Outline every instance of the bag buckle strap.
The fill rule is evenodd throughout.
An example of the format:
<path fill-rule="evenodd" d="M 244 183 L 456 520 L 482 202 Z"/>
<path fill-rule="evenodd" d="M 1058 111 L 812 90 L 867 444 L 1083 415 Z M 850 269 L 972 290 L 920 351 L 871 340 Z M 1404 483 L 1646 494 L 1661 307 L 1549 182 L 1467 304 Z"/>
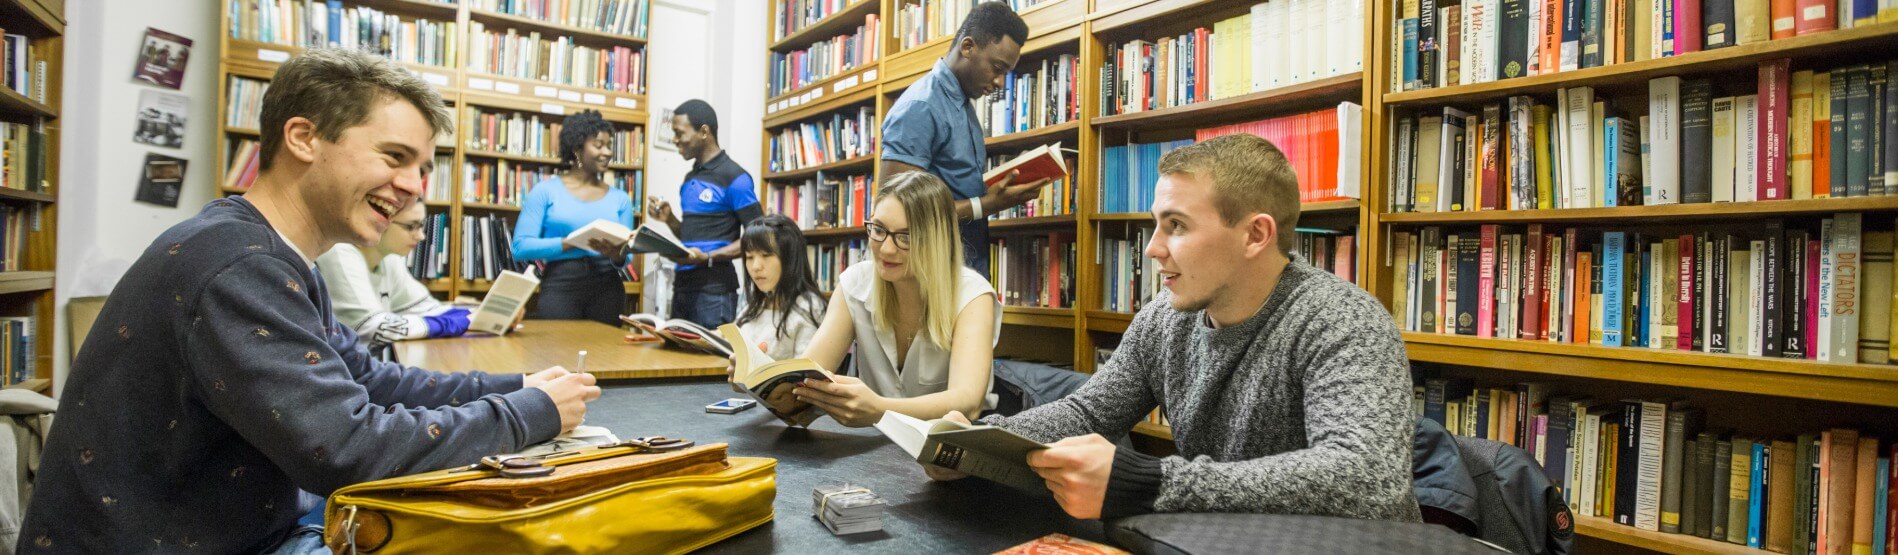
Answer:
<path fill-rule="evenodd" d="M 548 461 L 579 455 L 585 451 L 558 451 L 533 455 L 500 455 L 484 457 L 479 464 L 473 465 L 470 469 L 486 468 L 498 471 L 500 476 L 508 478 L 526 478 L 552 475 L 555 471 L 555 467 L 547 465 Z M 681 450 L 694 446 L 695 442 L 691 440 L 661 436 L 651 436 L 629 439 L 615 443 L 602 445 L 597 448 L 630 447 L 635 448 L 637 453 L 661 453 Z"/>
<path fill-rule="evenodd" d="M 626 446 L 639 448 L 643 452 L 651 452 L 655 453 L 676 451 L 685 449 L 695 445 L 695 441 L 679 438 L 671 438 L 664 436 L 651 436 L 629 439 L 602 447 L 609 447 Z"/>
<path fill-rule="evenodd" d="M 361 524 L 356 521 L 358 507 L 354 505 L 348 505 L 342 509 L 346 514 L 341 524 L 345 553 L 352 555 L 357 555 L 356 536 Z"/>

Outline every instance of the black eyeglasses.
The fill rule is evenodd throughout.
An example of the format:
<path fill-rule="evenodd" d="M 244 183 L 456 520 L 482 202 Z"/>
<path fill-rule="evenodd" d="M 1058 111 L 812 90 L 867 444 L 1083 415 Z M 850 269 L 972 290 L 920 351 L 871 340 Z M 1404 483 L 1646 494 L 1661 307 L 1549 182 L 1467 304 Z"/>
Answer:
<path fill-rule="evenodd" d="M 422 222 L 407 223 L 391 221 L 391 225 L 401 227 L 411 234 L 421 232 L 424 228 L 426 223 Z"/>
<path fill-rule="evenodd" d="M 893 232 L 888 228 L 876 223 L 869 223 L 865 225 L 869 240 L 880 242 L 893 238 L 896 245 L 900 248 L 906 250 L 910 249 L 911 239 L 910 231 Z"/>

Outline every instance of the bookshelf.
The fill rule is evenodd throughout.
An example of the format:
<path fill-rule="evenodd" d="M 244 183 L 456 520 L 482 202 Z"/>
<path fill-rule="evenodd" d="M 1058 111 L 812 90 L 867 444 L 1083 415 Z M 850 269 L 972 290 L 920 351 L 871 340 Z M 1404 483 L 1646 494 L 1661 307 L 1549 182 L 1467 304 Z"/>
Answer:
<path fill-rule="evenodd" d="M 52 395 L 55 282 L 57 218 L 59 197 L 60 119 L 63 78 L 64 3 L 54 0 L 0 0 L 0 26 L 9 34 L 8 49 L 9 60 L 17 48 L 25 48 L 25 81 L 13 87 L 0 87 L 0 124 L 5 124 L 9 181 L 0 187 L 0 211 L 4 217 L 7 238 L 0 275 L 0 329 L 8 356 L 0 380 L 8 388 L 21 388 Z M 10 61 L 7 70 L 15 69 Z"/>
<path fill-rule="evenodd" d="M 1486 106 L 1525 96 L 1545 105 L 1561 88 L 1590 87 L 1615 115 L 1635 120 L 1657 114 L 1649 102 L 1650 80 L 1674 76 L 1712 81 L 1716 96 L 1755 94 L 1762 62 L 1785 59 L 1791 71 L 1829 71 L 1853 64 L 1883 63 L 1898 44 L 1898 24 L 1874 23 L 1661 57 L 1633 56 L 1629 61 L 1471 84 L 1390 90 L 1405 63 L 1389 37 L 1401 18 L 1386 1 L 1375 12 L 1366 79 L 1377 108 L 1367 114 L 1365 191 L 1367 278 L 1363 285 L 1395 312 L 1406 273 L 1399 236 L 1431 228 L 1468 235 L 1494 223 L 1502 234 L 1519 233 L 1536 223 L 1556 232 L 1578 228 L 1582 242 L 1600 244 L 1604 231 L 1645 232 L 1647 243 L 1699 232 L 1765 233 L 1767 222 L 1783 222 L 1786 230 L 1819 228 L 1821 220 L 1840 214 L 1863 214 L 1866 231 L 1888 230 L 1898 206 L 1891 195 L 1606 207 L 1573 208 L 1460 211 L 1393 211 L 1392 200 L 1403 196 L 1399 160 L 1405 119 L 1441 114 L 1445 107 L 1476 113 Z M 1762 440 L 1783 440 L 1832 428 L 1851 428 L 1881 439 L 1879 454 L 1888 454 L 1898 411 L 1898 365 L 1851 363 L 1678 349 L 1672 342 L 1661 348 L 1599 345 L 1591 338 L 1570 342 L 1406 331 L 1402 334 L 1413 366 L 1427 375 L 1474 380 L 1475 386 L 1511 388 L 1522 382 L 1547 383 L 1556 394 L 1590 395 L 1597 400 L 1652 399 L 1682 400 L 1705 411 L 1707 429 Z M 1579 536 L 1600 547 L 1678 553 L 1765 553 L 1762 549 L 1690 535 L 1657 532 L 1578 512 L 1575 516 Z M 1402 328 L 1406 313 L 1395 313 Z"/>
<path fill-rule="evenodd" d="M 425 21 L 438 24 L 437 42 L 425 47 L 397 52 L 398 63 L 437 88 L 453 113 L 457 128 L 440 138 L 437 146 L 438 166 L 446 165 L 431 182 L 426 200 L 431 218 L 445 215 L 446 251 L 442 260 L 444 277 L 422 280 L 430 291 L 447 298 L 486 293 L 489 280 L 460 278 L 468 218 L 493 217 L 510 229 L 530 182 L 504 184 L 499 177 L 486 185 L 505 194 L 473 196 L 471 178 L 485 168 L 499 176 L 503 167 L 530 175 L 557 173 L 561 165 L 551 145 L 542 151 L 496 148 L 479 144 L 478 114 L 532 118 L 540 124 L 559 123 L 567 114 L 597 109 L 624 141 L 638 143 L 616 147 L 623 152 L 608 166 L 608 183 L 624 186 L 637 208 L 644 201 L 645 161 L 649 138 L 644 54 L 650 15 L 649 0 L 604 0 L 615 8 L 609 21 L 580 14 L 576 4 L 572 13 L 554 13 L 561 8 L 484 0 L 346 0 L 344 9 L 367 8 L 393 16 L 405 25 Z M 260 0 L 245 1 L 251 12 L 236 22 L 227 9 L 222 17 L 219 117 L 223 117 L 221 158 L 216 168 L 220 193 L 241 194 L 244 190 L 226 186 L 240 140 L 256 141 L 260 133 L 252 126 L 230 124 L 238 103 L 233 97 L 233 78 L 267 83 L 281 62 L 302 51 L 296 40 L 269 41 L 250 29 Z M 573 76 L 556 82 L 496 73 L 481 66 L 497 48 L 487 41 L 504 39 L 513 30 L 516 40 L 544 39 L 540 44 L 515 44 L 521 48 L 560 48 L 574 56 L 565 63 L 543 60 L 550 70 Z M 624 285 L 629 297 L 640 294 L 640 284 L 635 280 Z M 303 1 L 261 0 L 303 8 Z M 600 59 L 585 58 L 578 50 L 597 53 Z M 0 111 L 8 102 L 0 92 Z M 557 144 L 557 137 L 545 135 L 546 141 Z"/>

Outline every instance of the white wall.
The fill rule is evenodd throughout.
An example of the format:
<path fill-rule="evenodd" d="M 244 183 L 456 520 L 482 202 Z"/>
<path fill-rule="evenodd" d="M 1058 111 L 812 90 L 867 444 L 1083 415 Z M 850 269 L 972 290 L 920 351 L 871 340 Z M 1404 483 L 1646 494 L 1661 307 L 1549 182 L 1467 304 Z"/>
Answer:
<path fill-rule="evenodd" d="M 67 369 L 66 303 L 69 298 L 106 295 L 157 234 L 189 217 L 213 197 L 221 120 L 216 111 L 220 2 L 205 0 L 69 0 L 67 6 L 66 69 L 62 115 L 61 167 L 55 356 L 55 391 L 62 391 Z M 761 124 L 764 97 L 766 10 L 756 0 L 653 0 L 652 42 L 648 72 L 650 106 L 675 106 L 686 99 L 701 98 L 712 104 L 720 114 L 722 143 L 734 159 L 755 175 L 759 172 Z M 180 149 L 153 147 L 131 141 L 140 90 L 156 87 L 132 80 L 134 56 L 148 25 L 195 41 L 182 92 L 192 98 L 184 148 Z M 132 202 L 140 167 L 146 152 L 157 152 L 190 160 L 178 208 Z M 649 154 L 648 187 L 655 193 L 676 197 L 678 186 L 691 166 L 671 151 L 654 148 Z"/>
<path fill-rule="evenodd" d="M 69 0 L 66 5 L 65 70 L 61 117 L 61 169 L 56 296 L 58 310 L 54 348 L 55 391 L 62 391 L 67 367 L 66 301 L 73 297 L 106 295 L 157 234 L 193 214 L 212 197 L 219 123 L 216 113 L 219 3 L 206 0 Z M 194 40 L 183 88 L 177 92 L 190 96 L 185 145 L 180 149 L 164 148 L 132 142 L 140 90 L 169 90 L 132 79 L 135 57 L 148 26 Z M 178 208 L 132 202 L 145 153 L 155 152 L 189 160 Z"/>

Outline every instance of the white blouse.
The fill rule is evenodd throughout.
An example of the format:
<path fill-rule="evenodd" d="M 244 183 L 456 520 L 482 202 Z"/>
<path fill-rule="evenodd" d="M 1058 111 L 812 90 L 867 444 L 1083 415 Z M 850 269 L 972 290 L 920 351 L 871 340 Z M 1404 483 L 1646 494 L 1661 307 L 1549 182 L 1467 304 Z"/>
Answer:
<path fill-rule="evenodd" d="M 814 338 L 827 306 L 826 301 L 817 293 L 809 293 L 797 301 L 797 306 L 787 315 L 782 315 L 779 310 L 767 309 L 761 310 L 758 317 L 739 326 L 747 338 L 758 342 L 760 351 L 776 360 L 797 359 Z M 779 319 L 781 315 L 785 317 L 782 336 L 779 335 Z M 816 320 L 808 319 L 807 314 L 815 315 Z M 742 315 L 745 310 L 742 306 L 738 312 Z"/>
<path fill-rule="evenodd" d="M 875 260 L 867 260 L 851 265 L 839 277 L 837 294 L 843 294 L 853 323 L 855 365 L 860 377 L 869 388 L 884 397 L 908 398 L 941 392 L 947 390 L 950 367 L 950 353 L 930 341 L 925 330 L 912 340 L 900 370 L 896 366 L 896 341 L 892 330 L 878 329 L 873 320 L 873 291 L 879 279 L 875 274 Z M 995 299 L 992 285 L 981 274 L 962 266 L 956 290 L 957 314 L 984 293 Z M 999 338 L 1002 315 L 1000 303 L 992 300 L 995 304 L 994 316 L 995 320 L 991 349 Z M 985 408 L 992 408 L 994 399 L 985 392 Z"/>

